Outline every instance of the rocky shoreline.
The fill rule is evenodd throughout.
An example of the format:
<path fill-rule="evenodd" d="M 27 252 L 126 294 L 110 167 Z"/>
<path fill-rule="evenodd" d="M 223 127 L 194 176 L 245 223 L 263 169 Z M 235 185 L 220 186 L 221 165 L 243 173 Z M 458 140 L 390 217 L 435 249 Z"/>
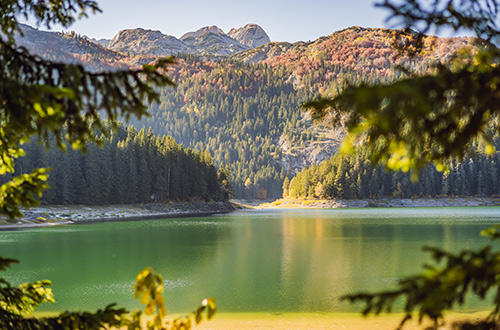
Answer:
<path fill-rule="evenodd" d="M 146 219 L 183 217 L 196 216 L 201 216 L 231 212 L 235 210 L 234 204 L 227 202 L 200 202 L 178 203 L 170 202 L 172 203 L 160 203 L 121 205 L 92 206 L 78 205 L 53 205 L 41 206 L 23 211 L 24 217 L 14 224 L 4 219 L 0 219 L 0 230 L 4 230 L 68 224 L 85 223 L 109 221 L 126 221 Z"/>
<path fill-rule="evenodd" d="M 470 197 L 445 197 L 443 198 L 421 198 L 411 199 L 389 198 L 354 200 L 331 200 L 299 199 L 286 198 L 277 200 L 271 203 L 261 204 L 258 208 L 356 208 L 379 207 L 393 208 L 410 207 L 462 207 L 485 206 L 500 206 L 500 198 Z"/>
<path fill-rule="evenodd" d="M 444 198 L 391 199 L 335 200 L 294 199 L 290 198 L 279 199 L 273 202 L 260 204 L 256 201 L 215 202 L 161 203 L 123 205 L 88 206 L 84 205 L 45 205 L 23 211 L 24 217 L 17 222 L 13 223 L 0 218 L 0 230 L 4 230 L 28 228 L 57 225 L 111 221 L 127 221 L 149 219 L 201 216 L 233 212 L 238 208 L 342 208 L 356 208 L 379 207 L 393 208 L 410 207 L 462 207 L 485 206 L 500 206 L 500 198 L 468 197 L 448 197 Z"/>

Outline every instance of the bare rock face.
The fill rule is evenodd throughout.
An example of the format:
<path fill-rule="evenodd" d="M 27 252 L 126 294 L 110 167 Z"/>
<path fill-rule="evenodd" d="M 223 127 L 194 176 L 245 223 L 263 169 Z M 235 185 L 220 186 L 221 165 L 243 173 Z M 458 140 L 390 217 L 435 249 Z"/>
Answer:
<path fill-rule="evenodd" d="M 147 30 L 140 28 L 132 29 L 122 30 L 116 35 L 115 35 L 109 44 L 109 48 L 116 51 L 133 53 L 138 54 L 143 54 L 164 56 L 173 55 L 184 52 L 189 52 L 189 47 L 181 41 L 173 36 L 163 34 L 157 30 Z"/>
<path fill-rule="evenodd" d="M 298 129 L 296 133 L 309 132 L 312 137 L 303 143 L 290 141 L 285 134 L 282 134 L 277 142 L 277 146 L 279 147 L 281 152 L 275 157 L 280 164 L 294 175 L 306 168 L 314 164 L 319 164 L 326 159 L 332 157 L 337 151 L 341 143 L 344 139 L 345 129 L 341 127 L 333 128 L 316 125 L 313 124 L 310 112 L 304 112 L 300 121 L 306 124 L 306 129 Z"/>
<path fill-rule="evenodd" d="M 267 34 L 259 25 L 255 24 L 248 24 L 243 27 L 235 29 L 235 28 L 231 29 L 228 33 L 230 37 L 237 40 L 242 44 L 250 48 L 255 48 L 266 44 L 271 41 Z"/>
<path fill-rule="evenodd" d="M 215 26 L 208 26 L 193 32 L 189 32 L 183 35 L 180 39 L 187 45 L 191 47 L 193 53 L 201 55 L 212 55 L 223 56 L 233 54 L 250 49 L 244 45 L 243 45 L 237 40 L 232 38 L 226 34 L 219 28 Z"/>
<path fill-rule="evenodd" d="M 221 29 L 216 26 L 212 25 L 214 26 L 209 26 L 198 29 L 197 31 L 185 33 L 182 37 L 181 35 L 180 39 L 181 41 L 185 41 L 186 39 L 202 37 L 204 35 L 208 33 L 211 33 L 225 35 L 225 34 Z"/>

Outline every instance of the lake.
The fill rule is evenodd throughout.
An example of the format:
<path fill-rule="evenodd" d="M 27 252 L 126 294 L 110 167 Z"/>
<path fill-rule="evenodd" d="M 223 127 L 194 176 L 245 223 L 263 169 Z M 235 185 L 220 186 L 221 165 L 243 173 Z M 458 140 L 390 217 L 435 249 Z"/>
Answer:
<path fill-rule="evenodd" d="M 363 290 L 377 290 L 391 288 L 401 276 L 416 274 L 430 257 L 421 250 L 422 246 L 436 246 L 455 251 L 483 246 L 489 240 L 479 235 L 480 231 L 500 221 L 500 207 L 457 208 L 356 209 L 308 210 L 262 210 L 240 211 L 220 216 L 86 224 L 61 226 L 0 232 L 0 252 L 2 256 L 19 259 L 20 263 L 5 273 L 7 279 L 17 284 L 44 279 L 52 280 L 56 303 L 43 305 L 39 311 L 94 310 L 113 302 L 130 309 L 141 306 L 133 298 L 133 285 L 138 272 L 148 266 L 154 267 L 165 279 L 165 296 L 169 312 L 189 312 L 198 306 L 204 297 L 215 297 L 220 312 L 354 312 L 356 308 L 337 299 L 342 295 Z M 486 309 L 489 303 L 472 301 L 465 310 Z"/>

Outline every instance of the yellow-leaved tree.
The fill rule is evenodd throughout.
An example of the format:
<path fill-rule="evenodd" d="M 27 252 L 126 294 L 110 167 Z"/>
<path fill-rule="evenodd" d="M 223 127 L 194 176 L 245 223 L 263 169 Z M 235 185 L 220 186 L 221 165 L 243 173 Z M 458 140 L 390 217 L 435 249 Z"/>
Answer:
<path fill-rule="evenodd" d="M 37 22 L 49 28 L 55 24 L 68 27 L 78 18 L 100 11 L 96 2 L 91 0 L 3 0 L 0 4 L 0 174 L 14 173 L 14 160 L 24 155 L 22 145 L 34 137 L 46 142 L 49 135 L 55 136 L 57 148 L 65 150 L 68 146 L 85 151 L 87 143 L 99 143 L 98 134 L 108 134 L 101 120 L 100 113 L 115 122 L 119 117 L 127 119 L 131 116 L 141 117 L 147 114 L 146 102 L 159 101 L 159 96 L 156 87 L 172 86 L 173 82 L 165 74 L 167 67 L 174 62 L 173 58 L 158 59 L 154 64 L 144 64 L 140 69 L 103 72 L 90 72 L 80 65 L 51 62 L 29 53 L 26 49 L 16 47 L 14 35 L 21 32 L 18 21 L 20 17 L 33 17 Z M 205 314 L 210 319 L 216 311 L 214 299 L 205 299 L 200 307 L 193 313 L 167 324 L 164 318 L 166 314 L 165 303 L 162 294 L 162 278 L 149 268 L 141 272 L 136 279 L 136 294 L 146 306 L 144 314 L 156 316 L 149 324 L 142 320 L 140 311 L 130 315 L 127 311 L 112 304 L 94 313 L 84 312 L 65 312 L 53 317 L 40 318 L 26 316 L 40 304 L 54 301 L 49 281 L 28 283 L 15 287 L 0 277 L 0 329 L 102 329 L 112 327 L 163 329 L 189 329 L 194 323 L 199 323 Z M 29 207 L 37 205 L 42 192 L 47 186 L 48 169 L 37 169 L 30 173 L 15 177 L 0 187 L 0 213 L 13 220 L 22 215 L 19 207 Z M 0 257 L 0 271 L 4 271 L 18 261 Z"/>

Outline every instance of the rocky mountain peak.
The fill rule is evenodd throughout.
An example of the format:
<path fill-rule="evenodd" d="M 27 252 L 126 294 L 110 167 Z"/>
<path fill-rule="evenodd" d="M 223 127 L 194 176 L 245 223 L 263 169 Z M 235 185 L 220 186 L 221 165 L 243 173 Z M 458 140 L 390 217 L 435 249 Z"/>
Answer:
<path fill-rule="evenodd" d="M 233 28 L 227 33 L 230 37 L 237 40 L 242 44 L 250 48 L 258 47 L 268 43 L 271 41 L 267 34 L 259 25 L 255 24 L 247 24 L 240 28 Z"/>
<path fill-rule="evenodd" d="M 25 24 L 20 24 L 21 33 L 15 33 L 16 45 L 26 47 L 30 52 L 43 56 L 50 53 L 61 61 L 72 62 L 78 62 L 77 56 L 88 54 L 97 54 L 113 56 L 116 54 L 91 41 L 88 37 L 80 35 L 74 31 L 66 32 L 57 32 L 41 31 Z"/>
<path fill-rule="evenodd" d="M 195 38 L 200 37 L 208 33 L 211 33 L 225 35 L 225 33 L 221 29 L 214 25 L 210 26 L 203 27 L 195 31 L 186 33 L 179 39 L 183 41 L 189 38 Z"/>
<path fill-rule="evenodd" d="M 113 50 L 117 51 L 135 53 L 146 53 L 152 55 L 157 55 L 162 56 L 180 53 L 189 50 L 183 42 L 172 36 L 164 34 L 157 30 L 148 30 L 141 28 L 136 28 L 134 29 L 127 29 L 119 31 L 118 34 L 113 37 L 108 47 Z"/>

